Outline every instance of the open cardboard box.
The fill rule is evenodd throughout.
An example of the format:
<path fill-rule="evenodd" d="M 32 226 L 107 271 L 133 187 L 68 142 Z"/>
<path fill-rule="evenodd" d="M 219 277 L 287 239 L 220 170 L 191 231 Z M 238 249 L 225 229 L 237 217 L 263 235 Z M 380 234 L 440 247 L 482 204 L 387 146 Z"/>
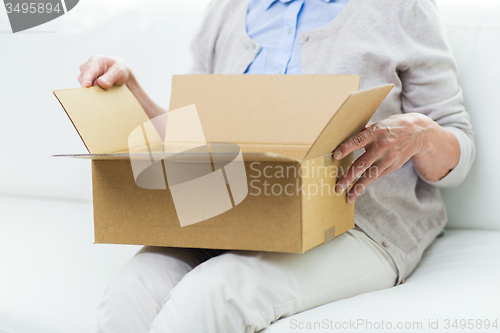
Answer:
<path fill-rule="evenodd" d="M 353 154 L 339 161 L 334 160 L 331 153 L 339 144 L 362 130 L 392 88 L 392 84 L 359 91 L 360 76 L 352 75 L 182 75 L 173 77 L 170 110 L 177 112 L 192 111 L 195 104 L 206 143 L 227 142 L 237 144 L 241 150 L 246 173 L 248 194 L 240 201 L 231 200 L 233 208 L 200 222 L 182 226 L 167 181 L 162 189 L 149 189 L 138 186 L 132 162 L 141 160 L 147 165 L 157 165 L 161 171 L 166 165 L 161 161 L 175 151 L 185 151 L 181 141 L 160 140 L 160 128 L 155 139 L 147 141 L 144 147 L 130 145 L 131 133 L 140 129 L 148 131 L 149 118 L 126 86 L 114 87 L 106 91 L 98 87 L 54 91 L 88 149 L 89 154 L 59 155 L 92 159 L 95 242 L 102 243 L 272 251 L 302 253 L 331 239 L 354 227 L 354 204 L 346 202 L 346 194 L 336 195 L 333 189 L 337 180 L 353 161 Z M 181 136 L 186 127 L 176 126 Z M 192 210 L 196 211 L 196 202 L 192 201 Z"/>

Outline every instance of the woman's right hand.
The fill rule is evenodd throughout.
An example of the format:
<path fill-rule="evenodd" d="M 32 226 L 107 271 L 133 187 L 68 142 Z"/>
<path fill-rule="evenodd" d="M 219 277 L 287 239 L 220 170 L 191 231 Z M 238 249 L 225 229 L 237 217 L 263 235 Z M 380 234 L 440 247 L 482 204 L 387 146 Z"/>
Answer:
<path fill-rule="evenodd" d="M 154 103 L 148 96 L 141 87 L 125 61 L 117 57 L 105 56 L 92 56 L 87 62 L 83 63 L 80 67 L 81 74 L 77 77 L 82 87 L 99 86 L 104 89 L 108 89 L 115 85 L 121 85 L 126 84 L 128 88 L 138 101 L 146 113 L 151 119 L 165 113 L 166 111 Z"/>
<path fill-rule="evenodd" d="M 78 76 L 78 80 L 82 87 L 99 86 L 104 89 L 108 89 L 114 85 L 121 85 L 127 83 L 131 75 L 130 70 L 125 61 L 117 57 L 105 56 L 92 56 L 87 62 L 83 63 L 80 67 L 81 74 Z"/>

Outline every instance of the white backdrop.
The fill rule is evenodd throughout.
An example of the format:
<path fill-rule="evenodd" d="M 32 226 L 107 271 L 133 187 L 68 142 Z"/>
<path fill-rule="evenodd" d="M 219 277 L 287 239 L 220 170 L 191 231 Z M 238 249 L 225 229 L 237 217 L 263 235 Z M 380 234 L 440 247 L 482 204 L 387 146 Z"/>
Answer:
<path fill-rule="evenodd" d="M 12 34 L 4 7 L 0 5 L 0 113 L 2 129 L 0 133 L 0 194 L 42 196 L 70 199 L 91 200 L 90 161 L 61 158 L 51 158 L 52 154 L 71 153 L 85 153 L 86 149 L 65 113 L 52 93 L 54 90 L 78 87 L 79 65 L 95 54 L 115 55 L 124 58 L 130 65 L 143 87 L 157 103 L 167 108 L 169 101 L 171 75 L 184 73 L 190 63 L 188 47 L 193 30 L 207 1 L 101 1 L 83 0 L 72 10 L 65 15 L 45 24 L 23 32 Z"/>

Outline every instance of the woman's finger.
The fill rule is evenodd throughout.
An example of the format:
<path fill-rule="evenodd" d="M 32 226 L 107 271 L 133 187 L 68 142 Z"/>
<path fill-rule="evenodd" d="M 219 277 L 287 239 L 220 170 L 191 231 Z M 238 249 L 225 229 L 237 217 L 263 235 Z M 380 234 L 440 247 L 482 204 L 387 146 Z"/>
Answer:
<path fill-rule="evenodd" d="M 367 129 L 373 126 L 374 126 L 375 123 L 371 123 L 373 124 L 367 124 L 364 129 L 366 130 Z"/>
<path fill-rule="evenodd" d="M 115 63 L 110 67 L 108 71 L 98 78 L 97 82 L 99 86 L 105 89 L 108 89 L 113 86 L 113 84 L 121 85 L 121 84 L 125 83 L 126 80 L 124 70 L 125 72 L 125 70 L 122 65 Z"/>
<path fill-rule="evenodd" d="M 348 155 L 355 150 L 363 148 L 374 140 L 374 135 L 372 130 L 369 128 L 354 136 L 343 143 L 334 151 L 333 156 L 336 160 L 341 159 Z"/>
<path fill-rule="evenodd" d="M 381 164 L 375 162 L 371 167 L 364 172 L 355 183 L 348 192 L 347 198 L 348 202 L 355 202 L 358 197 L 364 192 L 365 188 L 377 179 L 382 177 L 383 172 L 381 168 Z"/>
<path fill-rule="evenodd" d="M 359 177 L 367 170 L 368 170 L 377 159 L 377 156 L 372 153 L 371 151 L 367 151 L 356 160 L 349 168 L 339 179 L 335 187 L 335 191 L 339 194 L 343 192 L 355 179 Z"/>
<path fill-rule="evenodd" d="M 81 75 L 82 77 L 82 87 L 88 87 L 94 85 L 94 81 L 105 71 L 104 65 L 102 61 L 102 57 L 98 56 L 92 56 L 88 61 L 80 66 Z"/>
<path fill-rule="evenodd" d="M 82 75 L 82 87 L 88 87 L 92 86 L 99 73 L 99 69 L 94 66 L 90 67 L 87 67 L 81 75 Z"/>

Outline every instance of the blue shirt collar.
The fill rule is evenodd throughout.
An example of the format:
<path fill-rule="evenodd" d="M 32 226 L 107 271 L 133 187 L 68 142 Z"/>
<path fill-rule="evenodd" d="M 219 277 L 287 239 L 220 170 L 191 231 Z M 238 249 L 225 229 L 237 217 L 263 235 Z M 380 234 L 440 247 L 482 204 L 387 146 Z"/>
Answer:
<path fill-rule="evenodd" d="M 261 0 L 261 3 L 264 9 L 265 10 L 269 9 L 269 8 L 274 2 L 279 1 L 283 3 L 288 3 L 293 1 L 295 0 Z M 333 0 L 322 0 L 326 2 L 330 2 Z"/>

